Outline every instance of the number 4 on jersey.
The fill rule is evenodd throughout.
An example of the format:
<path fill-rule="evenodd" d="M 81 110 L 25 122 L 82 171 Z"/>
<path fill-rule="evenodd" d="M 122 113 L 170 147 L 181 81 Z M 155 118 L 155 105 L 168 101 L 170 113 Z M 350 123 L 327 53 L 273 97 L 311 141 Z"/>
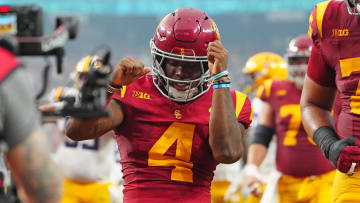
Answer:
<path fill-rule="evenodd" d="M 178 181 L 188 182 L 193 183 L 193 171 L 192 173 L 193 164 L 190 160 L 195 127 L 196 125 L 177 122 L 173 122 L 169 127 L 152 147 L 148 154 L 148 166 L 172 166 L 176 167 L 171 171 L 171 180 Z M 176 152 L 175 156 L 169 156 L 165 154 L 169 149 L 176 141 Z"/>

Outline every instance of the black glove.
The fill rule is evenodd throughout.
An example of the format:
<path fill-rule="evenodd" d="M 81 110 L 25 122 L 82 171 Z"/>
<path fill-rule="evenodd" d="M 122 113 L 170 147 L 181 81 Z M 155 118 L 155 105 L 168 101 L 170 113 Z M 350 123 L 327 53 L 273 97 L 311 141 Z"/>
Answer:
<path fill-rule="evenodd" d="M 360 162 L 360 140 L 353 137 L 347 137 L 343 139 L 339 139 L 334 129 L 328 126 L 323 126 L 316 130 L 313 137 L 315 143 L 320 146 L 321 149 L 326 158 L 331 161 L 332 164 L 340 171 L 344 173 L 352 172 L 355 168 Z M 352 167 L 353 162 L 356 165 Z"/>

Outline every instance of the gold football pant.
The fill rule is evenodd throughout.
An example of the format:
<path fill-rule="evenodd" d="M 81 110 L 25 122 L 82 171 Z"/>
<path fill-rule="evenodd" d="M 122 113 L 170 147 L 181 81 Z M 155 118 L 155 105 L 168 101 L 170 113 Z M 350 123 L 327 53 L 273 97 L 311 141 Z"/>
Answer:
<path fill-rule="evenodd" d="M 360 202 L 360 170 L 357 169 L 353 175 L 349 175 L 336 170 L 336 173 L 332 190 L 331 197 L 331 203 L 347 203 Z"/>
<path fill-rule="evenodd" d="M 64 182 L 64 194 L 62 199 L 59 203 L 109 203 L 112 201 L 111 200 L 110 196 L 108 187 L 114 184 L 110 183 L 95 183 L 81 184 L 73 181 L 69 179 L 65 179 Z"/>
<path fill-rule="evenodd" d="M 331 171 L 324 174 L 313 176 L 306 177 L 302 178 L 294 177 L 285 175 L 280 178 L 278 184 L 278 202 L 281 203 L 330 203 L 330 197 L 332 185 L 334 179 L 335 171 Z"/>
<path fill-rule="evenodd" d="M 211 203 L 243 203 L 243 198 L 240 190 L 237 192 L 238 198 L 239 196 L 238 201 L 225 201 L 224 198 L 225 194 L 227 190 L 230 185 L 230 182 L 228 181 L 213 181 L 211 185 Z"/>
<path fill-rule="evenodd" d="M 247 197 L 245 202 L 248 203 L 260 203 L 262 195 L 264 194 L 264 191 L 261 191 L 261 193 L 259 197 L 257 197 L 250 193 L 248 197 Z"/>

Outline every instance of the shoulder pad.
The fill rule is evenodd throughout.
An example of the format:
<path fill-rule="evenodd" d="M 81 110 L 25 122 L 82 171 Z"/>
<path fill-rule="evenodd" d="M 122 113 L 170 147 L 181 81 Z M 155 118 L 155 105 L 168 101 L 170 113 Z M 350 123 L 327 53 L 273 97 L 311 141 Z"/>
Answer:
<path fill-rule="evenodd" d="M 270 97 L 271 93 L 271 91 L 273 80 L 266 80 L 263 84 L 263 85 L 258 88 L 256 96 L 261 99 L 268 98 Z"/>
<path fill-rule="evenodd" d="M 321 39 L 323 36 L 323 23 L 325 12 L 330 2 L 330 0 L 328 1 L 321 2 L 317 4 L 316 5 L 309 18 L 309 26 L 308 33 L 309 37 L 313 38 L 318 35 Z"/>
<path fill-rule="evenodd" d="M 238 117 L 243 107 L 247 97 L 247 95 L 238 91 L 235 90 L 236 103 L 235 110 L 236 113 L 236 117 Z"/>

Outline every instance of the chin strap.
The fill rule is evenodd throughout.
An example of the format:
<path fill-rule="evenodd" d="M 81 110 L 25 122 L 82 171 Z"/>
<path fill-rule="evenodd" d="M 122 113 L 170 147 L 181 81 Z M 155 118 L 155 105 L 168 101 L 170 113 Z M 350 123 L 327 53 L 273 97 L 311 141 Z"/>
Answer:
<path fill-rule="evenodd" d="M 168 92 L 169 96 L 174 98 L 177 99 L 182 99 L 186 100 L 191 98 L 198 94 L 199 93 L 199 89 L 196 87 L 184 91 L 180 91 L 170 85 L 168 87 Z"/>

